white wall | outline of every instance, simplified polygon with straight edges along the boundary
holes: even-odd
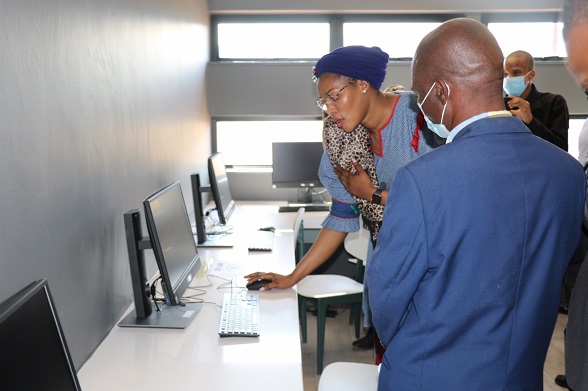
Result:
[[[209,49],[208,15],[205,0],[1,0],[0,27],[0,245],[0,301],[35,279],[47,277],[76,366],[80,366],[105,336],[132,299],[122,213],[130,209],[141,208],[141,200],[161,186],[179,179],[189,196],[189,174],[195,171],[205,172],[206,157],[210,154],[210,121],[206,106],[204,78]]]

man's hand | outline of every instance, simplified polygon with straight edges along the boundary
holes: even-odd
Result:
[[[509,96],[510,100],[507,103],[510,110],[513,115],[521,119],[525,124],[529,124],[533,118],[531,111],[529,102],[519,97],[514,97]]]

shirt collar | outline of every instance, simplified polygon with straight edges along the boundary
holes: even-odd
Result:
[[[459,124],[451,130],[447,139],[446,143],[450,143],[460,131],[472,123],[481,119],[492,117],[503,117],[512,116],[512,112],[505,110],[500,111],[495,111],[482,113],[468,119]]]

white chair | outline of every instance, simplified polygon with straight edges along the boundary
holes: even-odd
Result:
[[[324,341],[326,321],[326,313],[329,305],[345,303],[351,305],[350,316],[350,323],[355,321],[355,326],[356,338],[359,338],[360,324],[361,320],[361,305],[363,293],[363,284],[353,279],[346,276],[333,274],[318,274],[316,275],[309,275],[304,278],[298,283],[297,288],[299,303],[299,314],[302,332],[302,339],[303,343],[307,343],[307,326],[306,303],[307,299],[315,299],[317,307],[317,373],[321,374],[323,369]]]
[[[336,362],[326,366],[319,380],[318,391],[377,391],[379,373],[377,365],[351,362]]]
[[[293,228],[293,233],[295,252],[295,257],[296,265],[304,255],[304,231],[303,216],[306,209],[302,207],[298,209]]]
[[[354,257],[347,260],[356,264],[355,276],[354,277],[358,282],[363,282],[363,277],[368,254],[368,248],[371,244],[371,235],[368,229],[364,228],[362,224],[359,231],[347,234],[344,243],[344,247],[347,253]]]
[[[354,257],[364,262],[367,260],[368,248],[371,242],[370,239],[370,232],[365,227],[361,226],[358,232],[349,233],[346,238],[344,242],[344,247],[347,252]]]
[[[337,274],[312,274],[303,278],[297,285],[298,299],[298,306],[300,321],[302,332],[302,342],[306,343],[307,339],[306,310],[306,299],[313,299],[316,301],[317,311],[316,315],[317,323],[317,373],[321,374],[323,370],[323,363],[325,340],[325,330],[328,306],[332,304],[339,304],[343,303],[351,305],[349,320],[350,324],[355,322],[355,337],[359,339],[359,332],[361,320],[361,305],[363,294],[363,284],[360,282],[349,277]],[[354,240],[352,239],[349,244],[356,249],[352,255],[357,256],[361,255],[363,239]],[[367,256],[367,247],[365,247],[365,256]],[[362,237],[366,235],[362,233]]]

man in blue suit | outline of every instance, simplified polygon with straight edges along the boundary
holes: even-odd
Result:
[[[367,269],[370,287],[369,300],[377,333],[386,349],[380,372],[379,390],[541,390],[543,386],[543,365],[557,315],[563,274],[579,239],[586,186],[582,166],[565,152],[532,134],[520,120],[504,110],[502,95],[502,53],[495,39],[486,27],[477,21],[462,18],[446,22],[426,36],[417,49],[412,66],[413,89],[418,93],[420,106],[431,129],[448,137],[447,144],[413,161],[397,172],[390,194],[374,257]]]

